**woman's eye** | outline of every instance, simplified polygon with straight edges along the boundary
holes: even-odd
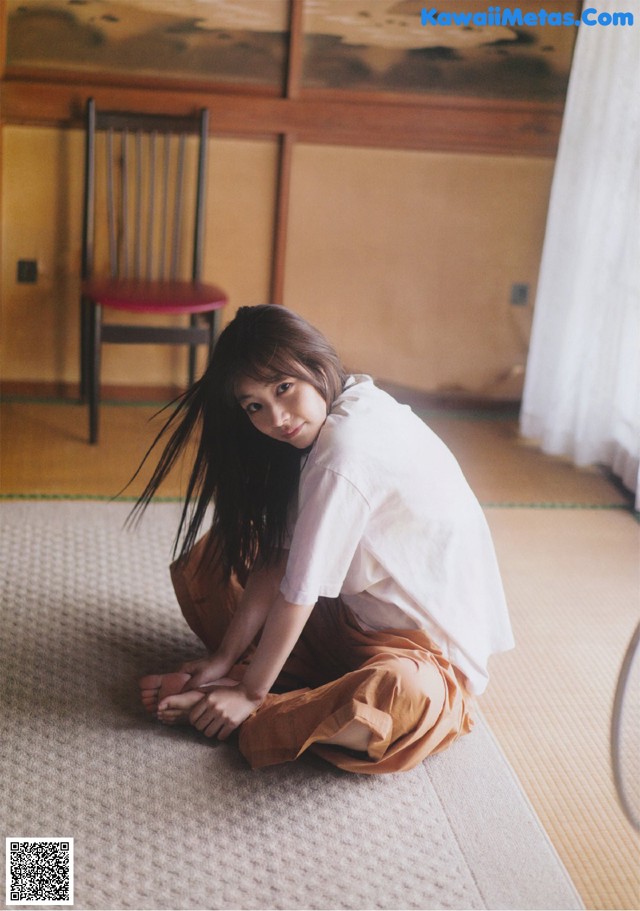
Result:
[[[260,408],[260,405],[256,403],[250,403],[250,404],[246,406],[245,410],[247,414],[251,415],[256,413]]]
[[[280,384],[279,385],[277,390],[278,394],[281,394],[287,391],[291,388],[292,384],[291,382],[284,382]]]

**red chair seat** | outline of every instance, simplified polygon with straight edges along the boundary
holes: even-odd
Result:
[[[207,312],[224,307],[228,299],[224,291],[212,284],[197,282],[102,279],[89,279],[82,283],[82,294],[87,298],[108,308],[133,312],[158,312],[179,314]]]

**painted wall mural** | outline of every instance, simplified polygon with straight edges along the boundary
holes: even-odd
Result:
[[[422,93],[546,101],[563,100],[566,90],[577,29],[550,25],[523,26],[479,25],[422,26],[420,16],[425,0],[305,0],[303,86],[310,89],[337,89],[368,92]],[[164,77],[192,80],[282,87],[286,60],[288,0],[41,0],[8,0],[7,63],[11,65]],[[475,0],[439,0],[437,10],[455,13],[498,8]],[[576,12],[576,0],[553,0],[554,11]],[[539,10],[540,1],[514,4],[523,9]]]
[[[309,86],[374,91],[417,92],[541,100],[562,100],[565,96],[577,28],[548,26],[454,25],[434,26],[421,24],[422,7],[452,13],[484,12],[501,9],[496,3],[473,0],[365,0],[306,0],[305,31],[306,35],[305,84]],[[559,12],[576,12],[576,0],[554,0],[553,9]],[[536,11],[541,7],[540,2],[516,2],[511,6]]]
[[[8,0],[7,64],[117,73],[281,86],[285,63],[288,11],[287,0],[26,0]]]

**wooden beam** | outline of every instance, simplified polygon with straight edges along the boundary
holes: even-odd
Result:
[[[287,243],[291,166],[295,137],[291,134],[284,134],[280,140],[275,212],[274,217],[274,234],[270,296],[270,303],[283,304]]]
[[[290,0],[289,37],[285,96],[289,99],[296,99],[301,95],[304,40],[304,0]]]
[[[296,136],[295,132],[289,131],[281,134],[279,138],[278,163],[278,170],[276,182],[276,199],[274,211],[274,234],[271,267],[270,303],[283,304],[286,260],[291,174],[293,152]],[[286,100],[299,99],[301,89],[303,54],[303,26],[304,0],[289,0],[289,37],[285,91]]]
[[[140,110],[155,113],[184,113],[202,107],[209,107],[212,134],[255,138],[294,134],[299,142],[485,154],[555,157],[563,111],[562,103],[544,103],[444,96],[394,96],[377,94],[300,90],[299,97],[282,98],[251,92],[168,89],[162,91],[144,87],[92,81],[89,75],[81,82],[72,80],[68,72],[64,81],[39,73],[24,79],[10,70],[2,86],[2,118],[5,123],[64,126],[80,126],[87,97],[92,95],[101,108]]]

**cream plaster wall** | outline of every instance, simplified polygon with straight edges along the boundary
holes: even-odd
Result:
[[[83,163],[82,131],[12,126],[3,129],[2,333],[0,343],[0,369],[3,380],[78,381],[79,289]],[[239,305],[268,300],[277,150],[275,142],[214,139],[210,144],[204,279],[216,282],[228,291],[232,304],[224,319],[228,319]],[[104,346],[103,375],[104,383],[143,385],[182,383],[185,377],[186,352],[166,346],[117,346]],[[40,277],[36,285],[16,283],[16,263],[19,258],[37,259]]]
[[[461,390],[495,396],[518,397],[528,343],[532,308],[509,305],[511,283],[529,282],[533,299],[541,251],[553,164],[550,160],[297,145],[294,153],[285,293],[285,304],[305,315],[331,336],[350,368],[370,372],[380,378],[430,391]],[[82,132],[11,125],[3,129],[2,290],[1,377],[6,380],[76,382],[78,377],[78,286],[82,181]],[[268,300],[276,167],[276,142],[214,139],[210,145],[208,219],[205,278],[220,283],[230,294],[229,318],[239,306]],[[106,346],[102,381],[135,385],[179,383],[184,379],[184,353],[168,348]],[[40,274],[37,286],[16,284],[16,263],[19,258],[37,258]]]
[[[349,366],[407,386],[432,391],[460,390],[494,396],[517,397],[520,391],[531,325],[532,305],[515,307],[510,302],[511,283],[529,282],[532,302],[540,260],[553,164],[550,160],[297,145],[295,153],[285,304],[316,322],[334,341]]]

